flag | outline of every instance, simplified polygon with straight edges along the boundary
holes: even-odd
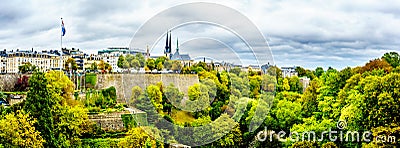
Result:
[[[64,36],[66,32],[66,29],[65,29],[63,20],[61,18],[62,22],[61,26],[62,28],[62,36]]]

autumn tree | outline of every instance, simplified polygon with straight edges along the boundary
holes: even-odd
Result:
[[[154,106],[158,112],[162,112],[163,106],[161,103],[162,101],[162,93],[159,87],[155,85],[151,85],[147,87],[146,92],[147,96],[151,101],[151,102]]]
[[[45,76],[49,85],[47,85],[48,90],[53,100],[62,101],[71,105],[76,104],[76,103],[73,99],[74,87],[75,87],[73,83],[63,72],[59,71],[50,71],[46,73]]]
[[[104,60],[100,60],[99,64],[98,65],[98,69],[103,71],[106,70],[105,64]]]
[[[55,106],[54,113],[54,119],[55,127],[54,132],[56,135],[57,140],[58,138],[58,143],[60,147],[70,147],[74,145],[77,145],[81,143],[80,137],[83,133],[87,132],[84,127],[90,125],[89,121],[87,113],[88,113],[88,110],[81,105],[76,105],[74,106],[64,105],[59,104]]]
[[[43,147],[43,144],[45,141],[40,134],[40,132],[36,131],[35,125],[37,121],[36,119],[31,117],[29,114],[19,110],[15,113],[11,113],[6,115],[5,118],[0,120],[0,143],[4,145],[6,147],[31,147],[38,148]]]
[[[283,90],[285,91],[289,91],[290,89],[289,79],[288,78],[284,78],[283,81]]]
[[[118,144],[119,147],[127,148],[138,147],[145,147],[154,148],[158,147],[163,148],[163,144],[162,144],[158,142],[157,141],[153,135],[149,135],[148,132],[152,132],[150,131],[150,127],[136,127],[129,130],[126,137],[121,140]],[[160,134],[158,133],[152,133],[158,135],[158,138]]]
[[[390,72],[392,69],[391,65],[384,59],[374,59],[376,60],[371,60],[362,67],[362,69],[361,73],[363,73],[367,71],[372,71],[376,69],[382,69],[386,72]]]

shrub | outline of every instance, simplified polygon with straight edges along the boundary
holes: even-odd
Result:
[[[85,79],[86,87],[89,88],[94,88],[96,86],[97,76],[95,73],[89,73],[85,75]]]

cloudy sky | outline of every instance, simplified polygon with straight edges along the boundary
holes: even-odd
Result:
[[[223,1],[217,3],[236,10],[249,19],[260,31],[268,42],[274,59],[273,63],[279,66],[292,66],[296,65],[312,69],[318,66],[326,68],[330,66],[340,69],[349,66],[363,65],[371,59],[382,56],[385,52],[394,51],[400,52],[400,2],[395,0],[385,2],[366,0],[339,0],[335,1],[299,0],[294,1],[280,0],[246,1]],[[70,2],[64,1],[32,1],[12,0],[0,2],[0,49],[24,49],[47,50],[60,48],[60,18],[63,17],[67,32],[63,39],[63,47],[72,47],[79,48],[88,53],[95,53],[99,50],[109,47],[129,47],[145,49],[145,45],[135,43],[131,38],[140,38],[150,34],[157,36],[158,40],[148,43],[152,50],[153,55],[161,55],[165,42],[165,34],[153,33],[147,30],[146,35],[140,34],[135,34],[141,27],[153,17],[173,7],[184,3],[180,1],[146,1],[126,0],[100,1],[78,0]],[[173,43],[173,51],[175,51],[176,38],[179,38],[181,53],[188,53],[193,57],[205,56],[224,61],[251,61],[251,55],[239,51],[247,49],[246,44],[226,28],[204,24],[189,24],[174,28],[172,33]],[[192,14],[192,10],[188,9],[173,10],[165,16],[163,21],[156,24],[151,24],[150,30],[166,24],[171,20],[189,16],[196,16],[200,14]],[[204,15],[211,15],[218,12],[212,9],[204,8]],[[227,14],[225,19],[238,22],[232,15]],[[244,30],[248,28],[239,23],[236,27]],[[263,50],[269,50],[269,47],[261,46]]]

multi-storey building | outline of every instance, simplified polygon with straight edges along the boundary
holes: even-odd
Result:
[[[130,49],[126,47],[120,48],[115,47],[111,47],[109,48],[104,50],[98,51],[98,56],[100,56],[104,62],[106,62],[111,65],[113,73],[114,72],[121,72],[122,70],[117,65],[118,60],[119,56],[124,55],[131,54],[135,55],[138,53],[142,54],[145,56],[147,55],[145,51],[143,50],[136,49],[132,50],[128,50]]]
[[[94,54],[89,54],[91,55],[86,55],[85,58],[84,69],[86,70],[90,70],[93,63],[95,63],[97,66],[103,58],[102,56]]]
[[[281,67],[282,75],[284,78],[287,77],[298,76],[298,74],[295,69],[298,67],[296,66],[292,66],[294,67]]]
[[[13,50],[9,51],[3,50],[5,51],[0,51],[1,62],[0,66],[0,72],[3,73],[18,73],[19,71],[18,67],[26,63],[31,63],[31,64],[36,66],[40,71],[45,71],[54,69],[60,67],[60,54],[59,52],[55,50],[45,51],[40,52],[32,50],[21,50],[17,49],[16,51]]]
[[[84,53],[78,49],[72,48],[70,49],[64,48],[62,49],[63,53],[63,62],[66,63],[66,62],[69,58],[73,58],[77,64],[77,71],[79,72],[83,72],[84,70],[85,56],[87,56],[88,55]]]

